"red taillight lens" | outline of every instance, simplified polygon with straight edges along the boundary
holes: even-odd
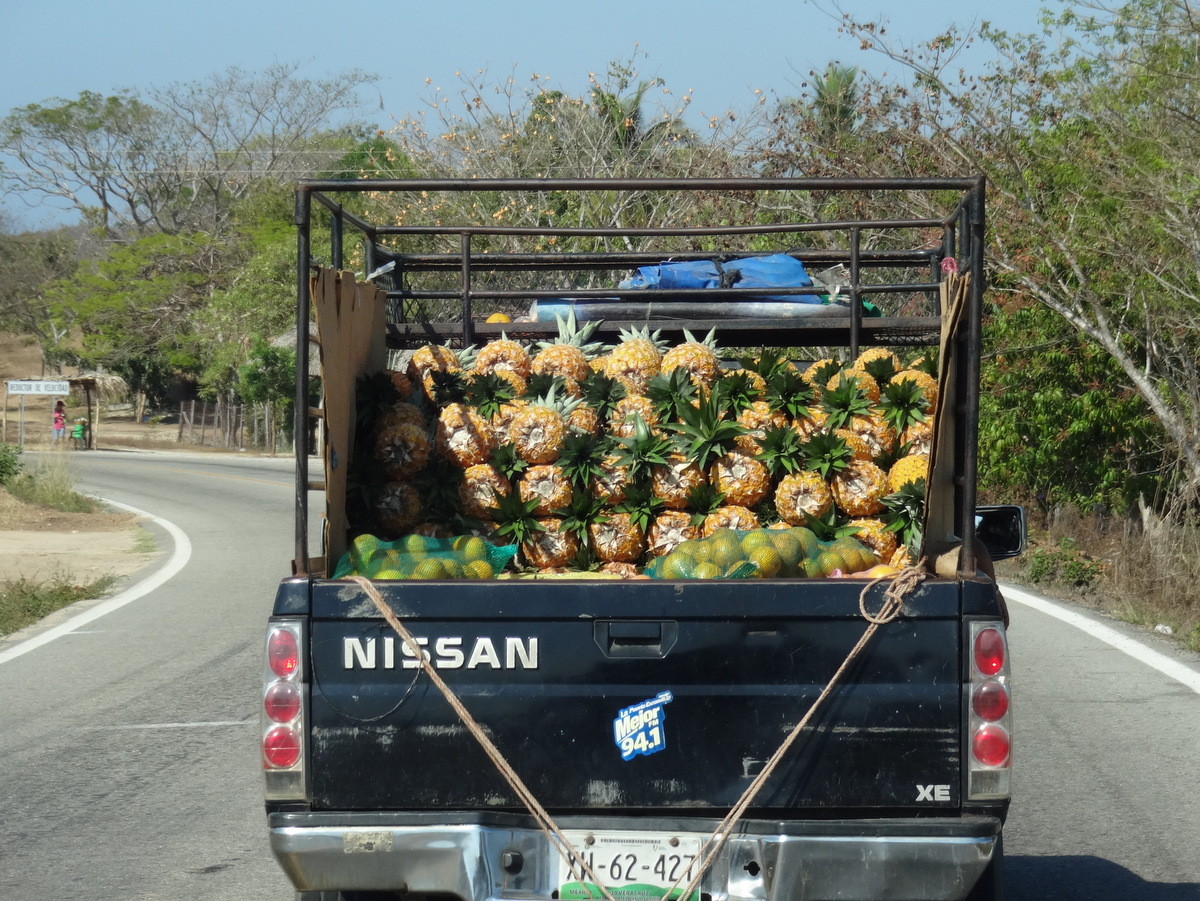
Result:
[[[990,767],[998,767],[1004,765],[1008,760],[1011,748],[1010,738],[1006,730],[996,724],[989,724],[980,728],[976,733],[972,741],[972,754],[980,763]]]
[[[276,726],[267,732],[263,740],[263,749],[264,757],[271,766],[278,767],[290,767],[298,761],[300,754],[300,745],[298,736],[291,728],[284,726]]]
[[[287,678],[297,670],[299,665],[299,651],[296,637],[292,631],[285,629],[276,629],[271,634],[268,641],[267,657],[270,668],[274,673],[282,678]]]
[[[987,681],[975,687],[972,696],[972,707],[975,714],[981,719],[988,722],[994,722],[1003,718],[1009,709],[1009,700],[1007,688],[1001,683],[994,681]]]
[[[974,644],[974,657],[975,665],[979,672],[987,676],[997,675],[1005,665],[1005,647],[1003,638],[998,630],[991,628],[981,629],[976,636]]]
[[[301,703],[301,696],[299,688],[292,682],[274,682],[267,688],[264,699],[264,709],[268,717],[274,722],[283,723],[289,722],[295,718],[300,711]]]

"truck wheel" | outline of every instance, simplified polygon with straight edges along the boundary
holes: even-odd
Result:
[[[1004,895],[1004,858],[1003,839],[1001,835],[997,840],[996,847],[991,861],[968,896],[964,901],[1003,901]]]

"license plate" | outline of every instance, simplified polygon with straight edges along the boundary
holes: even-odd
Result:
[[[613,896],[620,901],[677,901],[692,878],[699,863],[701,838],[665,833],[644,833],[563,831],[571,844]],[[557,883],[559,901],[579,901],[604,897],[599,889],[576,865],[574,874],[559,854]],[[698,889],[685,901],[700,901]]]

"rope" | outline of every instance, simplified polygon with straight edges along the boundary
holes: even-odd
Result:
[[[387,604],[373,584],[363,576],[349,576],[369,597],[378,611],[399,636],[427,675],[442,694],[532,816],[548,841],[557,848],[573,875],[581,875],[574,870],[577,863],[581,870],[599,889],[606,901],[615,901],[612,895],[596,875],[581,854],[576,850],[460,700],[431,665],[420,645]]]
[[[904,599],[927,577],[923,558],[917,565],[903,570],[893,578],[884,593],[880,609],[873,613],[867,609],[868,596],[875,586],[888,580],[887,576],[874,579],[863,587],[858,600],[860,613],[869,624],[863,634],[804,715],[777,749],[702,847],[702,860],[694,875],[679,897],[685,901],[698,889],[704,876],[744,815],[813,717],[879,628],[896,619],[902,611]],[[429,662],[422,649],[369,580],[360,576],[350,576],[370,598],[379,612],[400,637],[434,684],[438,688],[530,813],[541,830],[563,858],[574,876],[576,862],[607,901],[615,901],[611,893],[572,845],[462,703]],[[662,895],[665,900],[679,887],[682,876]]]

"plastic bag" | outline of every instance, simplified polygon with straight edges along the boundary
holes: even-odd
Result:
[[[388,542],[367,533],[354,539],[349,550],[340,559],[332,578],[343,578],[350,575],[360,575],[373,579],[494,579],[516,555],[517,545],[496,546],[477,536],[461,536],[453,538],[434,538],[413,534]]]

